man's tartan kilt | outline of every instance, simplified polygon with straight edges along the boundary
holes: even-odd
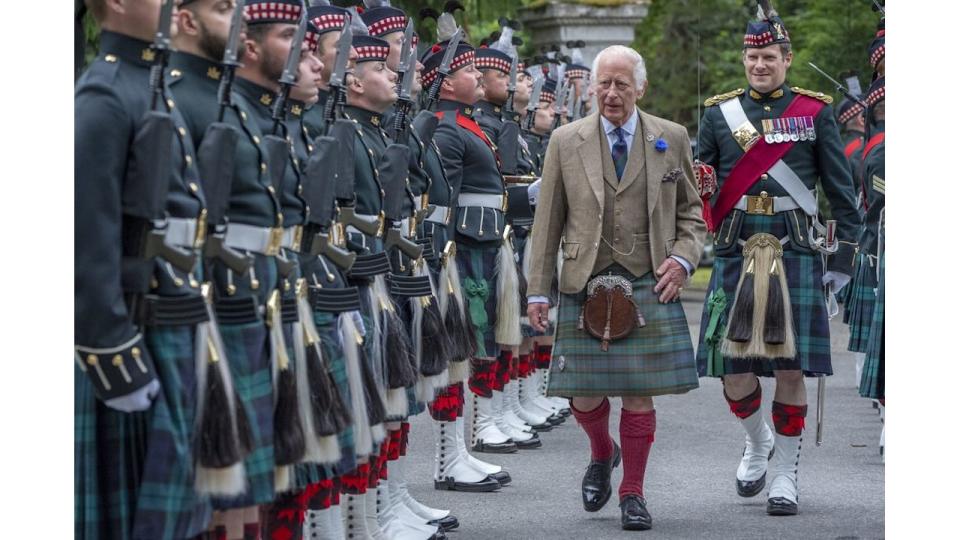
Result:
[[[652,396],[668,394],[682,394],[699,386],[689,328],[680,302],[661,304],[653,291],[656,281],[651,271],[633,281],[633,298],[646,320],[646,326],[636,329],[626,338],[611,342],[607,353],[601,350],[601,342],[576,327],[586,296],[586,290],[576,294],[560,294],[558,313],[558,328],[550,366],[548,395],[565,397],[578,396]]]
[[[480,357],[495,357],[499,350],[495,337],[497,314],[497,262],[500,246],[499,242],[478,243],[469,241],[458,235],[456,259],[465,301],[469,310],[474,301],[482,303],[487,320],[485,325],[471,311],[474,327],[478,336],[478,344],[482,349],[476,354]]]
[[[877,286],[876,267],[870,264],[870,259],[867,254],[861,252],[856,261],[854,276],[849,286],[851,290],[846,308],[844,321],[849,324],[850,334],[848,345],[848,350],[855,352],[866,352],[876,298],[875,290]]]
[[[881,256],[879,261],[880,269],[880,275],[878,289],[866,351],[866,356],[861,377],[859,392],[862,397],[877,399],[885,399],[885,326],[884,321],[885,299],[885,257]]]
[[[724,372],[730,374],[751,372],[763,376],[773,376],[773,370],[803,370],[805,376],[832,375],[829,322],[822,282],[824,269],[820,253],[803,253],[792,248],[789,241],[784,247],[783,263],[789,290],[796,341],[797,355],[793,358],[765,359],[723,358]],[[710,295],[716,288],[723,288],[728,302],[723,320],[727,320],[734,303],[743,260],[740,247],[735,254],[715,257],[712,274],[702,314],[697,358],[699,375],[707,376],[707,353],[708,347],[705,343],[705,334],[710,319],[709,306]],[[744,215],[740,238],[745,240],[754,234],[764,232],[780,238],[787,236],[788,232],[782,216]]]
[[[214,506],[218,509],[240,508],[272,502],[274,495],[274,471],[273,430],[274,397],[268,331],[265,322],[254,322],[246,324],[232,325],[221,324],[220,329],[235,388],[249,420],[253,445],[252,450],[244,462],[248,490],[240,496],[227,498],[214,498]]]
[[[125,413],[111,409],[97,399],[86,374],[75,368],[75,538],[85,540],[180,539],[194,536],[206,528],[212,515],[209,501],[196,495],[194,489],[192,436],[196,401],[195,326],[149,327],[145,333],[145,342],[153,358],[161,388],[150,409],[142,412]]]

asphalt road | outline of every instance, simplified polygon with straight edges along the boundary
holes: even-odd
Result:
[[[838,318],[831,323],[835,376],[828,378],[823,446],[815,446],[816,381],[808,379],[809,410],[800,463],[800,515],[788,517],[768,517],[765,512],[766,492],[747,500],[736,495],[734,477],[742,448],[744,434],[723,399],[719,380],[701,378],[701,387],[685,395],[656,398],[658,430],[646,473],[645,493],[653,520],[652,531],[628,532],[620,529],[616,492],[604,509],[590,515],[581,508],[579,486],[589,455],[588,440],[572,418],[549,433],[542,434],[543,448],[506,455],[476,454],[479,458],[505,466],[514,482],[496,493],[474,494],[433,490],[432,479],[434,444],[429,414],[413,418],[407,477],[412,494],[424,503],[452,510],[462,525],[449,536],[458,540],[630,538],[791,539],[875,539],[884,537],[884,467],[877,446],[881,425],[876,409],[857,395],[853,354],[846,352],[847,329]],[[692,335],[697,336],[701,305],[693,298],[684,303]],[[773,390],[772,381],[765,381],[763,412],[768,419]],[[611,432],[617,437],[620,403],[612,402]],[[614,490],[620,483],[622,466],[614,470]]]

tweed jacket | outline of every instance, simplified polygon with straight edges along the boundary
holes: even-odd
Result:
[[[648,253],[635,253],[632,257],[641,257],[656,269],[670,254],[682,257],[696,268],[702,252],[706,229],[702,214],[702,204],[695,186],[689,137],[684,127],[638,110],[639,121],[622,179],[604,178],[604,160],[611,160],[598,112],[555,130],[547,148],[538,203],[532,234],[532,251],[528,295],[547,296],[557,264],[558,249],[564,258],[558,287],[562,293],[574,294],[582,290],[591,276],[600,269],[595,269],[603,229],[604,205],[615,201],[606,201],[604,181],[616,187],[616,225],[627,235],[642,229],[648,236]],[[639,204],[630,204],[631,199],[637,200]]]

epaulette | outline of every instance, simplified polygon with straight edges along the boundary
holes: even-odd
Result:
[[[723,102],[740,95],[744,93],[744,88],[736,88],[738,89],[729,92],[713,96],[704,101],[704,106],[711,106],[716,105]]]
[[[825,103],[830,104],[833,102],[833,98],[830,96],[821,92],[817,92],[809,90],[804,89],[799,87],[791,87],[791,90],[795,93],[821,100]]]

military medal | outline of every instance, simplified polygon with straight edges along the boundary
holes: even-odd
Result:
[[[772,122],[770,119],[762,119],[762,126],[764,130],[764,139],[767,144],[773,144],[774,140]]]
[[[805,122],[803,118],[798,118],[797,123],[799,138],[800,141],[806,141],[808,137],[808,132],[805,126]]]
[[[773,121],[775,126],[775,130],[774,139],[776,143],[780,143],[784,142],[784,136],[782,126],[782,119],[773,119]]]
[[[807,136],[808,141],[815,141],[817,137],[814,125],[814,120],[812,116],[805,116],[804,119],[804,124],[806,128]]]
[[[799,136],[797,123],[795,117],[791,117],[787,119],[789,127],[790,137],[790,141],[795,142],[800,141],[800,136]]]

